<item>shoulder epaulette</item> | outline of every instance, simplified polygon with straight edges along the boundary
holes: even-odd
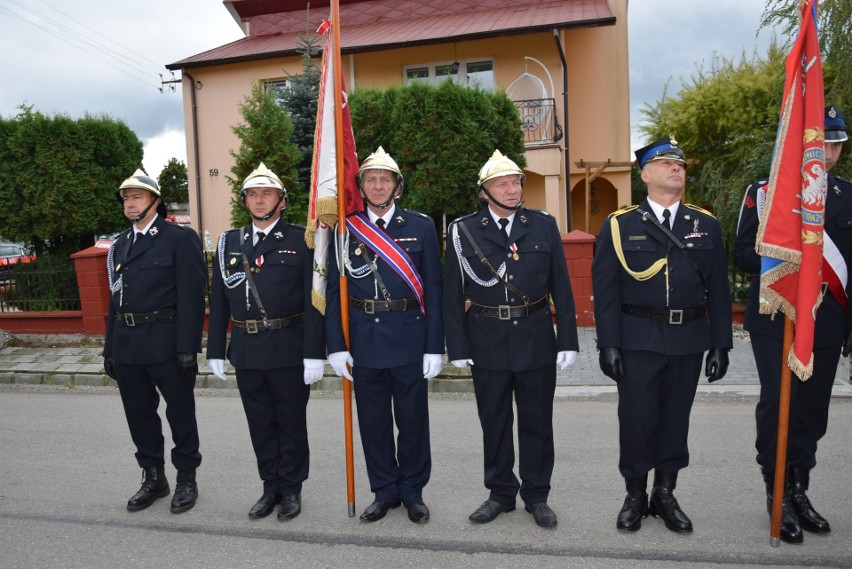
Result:
[[[530,208],[524,208],[525,210],[529,212],[538,214],[546,217],[551,218],[554,216],[545,210],[536,209]]]
[[[834,176],[834,177],[843,182],[847,184],[852,184],[852,181],[851,181],[848,179],[838,176]]]
[[[715,219],[715,216],[710,212],[702,208],[688,203],[684,203],[685,206],[695,211],[696,211],[700,212],[710,217]]]
[[[632,206],[627,206],[611,213],[608,217],[617,217],[624,214],[632,211],[638,209],[639,205],[634,205]]]
[[[479,211],[477,211],[457,218],[453,220],[450,224],[454,224],[466,219],[473,217],[479,214]]]
[[[401,211],[414,215],[425,218],[429,218],[429,216],[423,213],[413,210],[403,208],[399,208]]]

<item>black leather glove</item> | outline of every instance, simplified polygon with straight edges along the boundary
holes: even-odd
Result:
[[[711,383],[723,378],[728,368],[729,363],[728,350],[724,348],[713,348],[708,353],[706,357],[705,374]]]
[[[604,374],[612,379],[617,383],[624,377],[624,370],[622,356],[621,352],[619,348],[600,348],[599,361],[601,370]]]
[[[179,369],[184,373],[188,375],[195,376],[198,374],[197,353],[177,353],[177,361]]]
[[[107,375],[113,380],[117,380],[113,358],[109,357],[104,357],[104,368]]]
[[[852,349],[852,329],[847,333],[845,342],[843,343],[842,352],[842,356],[847,357]]]

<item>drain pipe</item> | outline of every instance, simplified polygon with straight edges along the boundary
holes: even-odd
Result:
[[[573,231],[572,216],[572,204],[570,182],[569,140],[568,92],[568,67],[564,52],[559,36],[559,29],[553,28],[553,35],[561,61],[562,66],[563,92],[563,114],[564,134],[563,141],[565,172],[565,189],[567,221],[567,232]]]
[[[190,80],[190,84],[193,145],[193,154],[195,166],[195,189],[198,218],[198,231],[199,237],[204,244],[204,234],[200,182],[201,178],[200,173],[197,111],[196,92],[196,82],[193,76],[187,70],[183,69],[182,73]]]

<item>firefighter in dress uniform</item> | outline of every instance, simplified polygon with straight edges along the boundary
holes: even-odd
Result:
[[[301,511],[301,489],[309,473],[309,451],[306,416],[310,385],[322,378],[325,350],[323,318],[311,303],[312,254],[305,245],[304,227],[287,223],[282,216],[287,206],[287,192],[278,176],[262,164],[244,179],[240,194],[243,206],[253,219],[250,226],[229,230],[220,237],[214,259],[207,356],[210,367],[215,375],[224,380],[225,355],[234,367],[263,489],[261,497],[250,509],[248,515],[252,519],[267,517],[279,503],[278,519],[284,521],[295,518]],[[230,322],[231,334],[226,353],[226,333]]]
[[[830,533],[830,523],[815,510],[806,493],[809,487],[810,472],[816,465],[817,444],[827,431],[829,405],[840,354],[847,356],[852,345],[852,317],[848,309],[848,261],[852,254],[852,183],[828,173],[840,157],[843,141],[847,140],[846,125],[842,112],[834,106],[827,106],[825,117],[825,163],[827,175],[823,253],[824,296],[816,315],[812,376],[805,382],[794,379],[791,384],[786,483],[780,537],[787,543],[803,542],[803,529],[816,533]],[[761,260],[755,249],[759,221],[765,202],[768,183],[762,179],[747,188],[740,214],[734,256],[737,267],[753,275],[748,294],[744,325],[749,334],[761,385],[760,398],[756,408],[756,457],[766,484],[767,507],[771,515],[774,486],[784,319],[782,315],[771,316],[759,313]]]
[[[126,503],[128,511],[142,510],[171,492],[164,470],[164,440],[158,408],[160,393],[166,401],[166,414],[174,444],[170,459],[177,470],[176,487],[171,503],[172,513],[184,512],[194,507],[198,494],[195,469],[202,463],[195,413],[194,390],[205,308],[206,268],[199,238],[194,231],[168,221],[157,183],[141,170],[122,183],[116,194],[133,226],[111,245],[107,258],[108,278],[111,294],[107,317],[104,351],[104,366],[108,375],[117,381],[132,440],[137,448],[136,459],[143,472],[142,488]]]
[[[357,175],[357,183],[362,197],[367,205],[366,212],[350,215],[342,267],[330,262],[327,295],[326,329],[329,362],[337,374],[353,382],[361,437],[370,485],[376,497],[359,518],[366,523],[380,520],[392,509],[404,504],[413,523],[426,523],[431,514],[423,501],[422,492],[430,477],[431,459],[427,391],[427,380],[436,376],[442,368],[444,342],[441,315],[441,271],[436,229],[430,217],[395,205],[403,189],[403,177],[394,159],[380,147],[364,160]],[[341,326],[339,278],[340,271],[346,271],[348,280],[351,351],[347,350]],[[399,433],[394,445],[394,419]]]
[[[616,382],[619,394],[620,472],[625,479],[627,494],[615,526],[622,531],[637,531],[648,514],[662,518],[667,528],[676,532],[691,532],[694,526],[673,495],[679,471],[689,465],[688,436],[690,414],[706,351],[705,372],[710,382],[722,379],[728,368],[728,351],[732,346],[731,307],[726,254],[719,222],[706,210],[681,202],[685,187],[685,156],[673,138],[665,137],[635,152],[648,195],[644,203],[616,211],[604,222],[598,238],[593,267],[596,330],[601,371]],[[650,502],[647,492],[648,473],[655,470]]]
[[[525,176],[516,163],[496,150],[480,171],[477,192],[483,208],[478,212],[456,220],[450,225],[446,254],[444,309],[448,356],[455,367],[471,366],[484,449],[484,484],[491,494],[468,518],[474,523],[490,523],[501,513],[513,511],[518,493],[539,527],[556,528],[557,516],[547,504],[554,461],[554,448],[552,418],[557,366],[562,370],[575,363],[578,347],[574,302],[561,240],[555,219],[545,212],[522,207]],[[520,483],[514,473],[513,396],[517,406]],[[551,301],[555,307],[556,335],[552,324]]]

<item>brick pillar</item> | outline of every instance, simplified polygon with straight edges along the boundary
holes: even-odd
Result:
[[[71,255],[75,263],[83,317],[83,330],[85,334],[94,335],[104,335],[106,330],[106,316],[110,299],[106,266],[107,248],[93,246]]]
[[[594,299],[592,285],[592,263],[594,252],[595,236],[579,230],[575,230],[562,236],[563,250],[569,273],[574,299],[578,326],[594,326]]]

